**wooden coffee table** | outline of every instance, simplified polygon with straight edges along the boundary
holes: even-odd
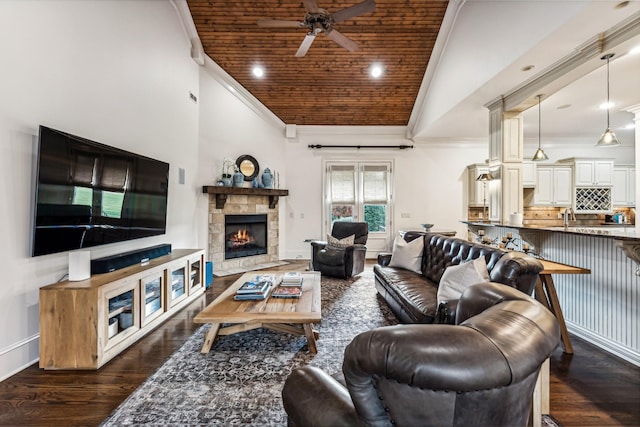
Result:
[[[313,329],[313,323],[321,322],[321,315],[320,272],[310,271],[301,272],[303,276],[303,295],[299,298],[274,298],[270,297],[265,300],[251,301],[234,301],[235,292],[244,282],[252,279],[257,275],[274,275],[280,278],[283,272],[263,271],[254,271],[243,275],[193,319],[195,323],[210,323],[211,327],[205,337],[201,353],[208,353],[218,335],[229,335],[262,327],[272,330],[306,336],[310,353],[317,353],[316,341],[319,335],[317,330]]]

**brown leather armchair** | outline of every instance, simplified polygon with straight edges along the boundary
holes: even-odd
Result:
[[[368,237],[368,224],[365,222],[358,222],[336,221],[333,225],[331,235],[339,240],[355,234],[354,245],[343,249],[334,249],[327,246],[327,241],[312,241],[312,266],[315,271],[320,271],[322,275],[344,278],[351,277],[361,273],[364,269],[366,250],[366,244]]]
[[[343,363],[343,373],[332,376],[317,368],[308,366],[295,370],[286,380],[282,394],[290,426],[525,426],[528,422],[536,380],[542,364],[559,344],[560,330],[555,317],[536,300],[509,286],[492,282],[470,286],[463,294],[456,308],[456,325],[418,324],[381,327],[358,335],[346,348]]]

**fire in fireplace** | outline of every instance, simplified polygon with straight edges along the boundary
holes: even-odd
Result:
[[[225,215],[225,259],[231,259],[250,256],[265,254],[267,253],[267,214],[256,214],[254,215]]]

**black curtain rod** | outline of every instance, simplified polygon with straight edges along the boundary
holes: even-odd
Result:
[[[312,149],[333,148],[354,148],[358,149],[365,148],[383,148],[387,149],[390,148],[403,150],[404,149],[414,148],[414,145],[328,145],[312,144],[307,147]]]

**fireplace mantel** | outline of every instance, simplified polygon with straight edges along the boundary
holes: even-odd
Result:
[[[253,188],[237,187],[212,186],[203,186],[203,193],[207,194],[211,194],[215,196],[217,209],[223,209],[229,195],[269,196],[269,208],[274,209],[278,203],[279,196],[288,196],[288,190],[282,189]]]

